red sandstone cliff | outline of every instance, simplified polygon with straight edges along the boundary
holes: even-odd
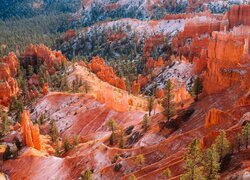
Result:
[[[247,62],[249,58],[248,47],[250,35],[249,36],[250,28],[245,26],[243,31],[238,31],[244,27],[235,28],[233,32],[213,32],[213,38],[209,41],[208,52],[207,71],[204,78],[204,88],[207,93],[212,93],[219,92],[237,83],[242,84],[248,83],[249,70],[248,66],[242,67],[249,62]],[[211,86],[211,84],[216,84],[216,86]]]
[[[236,6],[232,6],[227,14],[229,22],[229,27],[232,28],[234,27],[242,24],[243,25],[250,25],[250,5],[242,5],[238,6],[238,5]]]

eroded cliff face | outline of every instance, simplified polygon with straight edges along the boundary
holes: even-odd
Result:
[[[239,25],[250,25],[250,5],[241,5],[239,6],[233,6],[231,7],[229,12],[227,14],[229,22],[229,27],[232,28]]]
[[[38,124],[34,125],[30,119],[30,114],[28,110],[24,110],[21,117],[22,117],[21,124],[21,130],[23,137],[23,141],[26,146],[36,148],[34,149],[41,150],[40,136],[40,132]]]
[[[249,41],[250,35],[249,37],[250,28],[247,26],[243,26],[238,28],[234,28],[232,32],[213,32],[212,38],[209,42],[208,51],[207,70],[204,77],[204,87],[205,91],[209,94],[219,92],[228,88],[236,84],[237,83],[243,87],[244,84],[248,83],[249,71],[249,66],[248,68],[249,60]],[[211,86],[211,84],[216,84],[216,86]]]
[[[217,17],[213,17],[208,13],[201,16],[198,15],[186,20],[185,23],[184,30],[177,35],[177,36],[173,38],[173,41],[172,45],[174,49],[179,54],[180,58],[182,55],[190,61],[193,61],[194,56],[199,58],[202,51],[202,50],[207,48],[209,42],[210,36],[213,31],[220,31],[220,30],[222,26],[225,22],[225,20],[220,20],[222,19]]]
[[[9,55],[5,57],[3,57],[0,63],[0,104],[3,105],[7,106],[8,105],[10,101],[12,96],[17,96],[19,93],[19,89],[18,84],[15,78],[17,74],[17,70],[19,66],[18,60],[15,54],[13,53],[9,53]]]
[[[104,60],[104,59],[101,58],[97,56],[95,57],[93,57],[89,65],[90,70],[95,73],[100,79],[114,86],[124,90],[126,89],[126,85],[124,80],[118,77],[115,73],[112,67],[107,66]]]

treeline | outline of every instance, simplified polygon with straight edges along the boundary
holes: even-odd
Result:
[[[48,15],[41,15],[31,18],[14,18],[10,20],[0,20],[1,33],[0,40],[0,57],[7,55],[10,51],[14,51],[17,55],[21,54],[30,43],[35,44],[44,44],[49,47],[53,47],[56,39],[60,37],[61,33],[57,31],[65,21],[67,21],[65,14],[59,14],[55,15],[52,14]]]
[[[40,15],[50,14],[55,13],[53,14],[64,13],[73,13],[80,9],[79,8],[81,3],[81,0],[46,0],[42,1],[28,0],[2,0],[0,6],[0,19],[6,20],[7,19],[17,18],[20,17],[29,18]]]

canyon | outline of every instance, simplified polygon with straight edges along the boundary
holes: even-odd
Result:
[[[242,130],[250,120],[250,16],[250,5],[233,5],[227,12],[219,14],[213,14],[203,3],[209,4],[213,1],[194,1],[188,0],[186,12],[166,15],[161,19],[155,20],[146,20],[127,18],[122,18],[113,21],[99,22],[84,28],[79,31],[69,30],[63,35],[62,43],[54,51],[44,45],[30,45],[19,57],[12,52],[0,60],[0,104],[4,111],[14,102],[13,98],[27,99],[22,94],[24,89],[20,82],[20,69],[28,70],[22,77],[27,79],[27,90],[33,92],[37,89],[37,95],[23,107],[21,111],[10,111],[8,115],[10,119],[9,132],[3,135],[2,139],[5,149],[5,156],[8,147],[12,150],[15,145],[18,150],[15,157],[3,160],[2,167],[6,179],[81,179],[84,173],[90,171],[93,179],[130,179],[134,176],[138,179],[165,179],[165,169],[170,170],[172,179],[180,179],[186,171],[185,157],[194,139],[199,139],[199,147],[203,153],[211,146],[222,131],[226,133],[225,137],[231,144],[230,157],[218,172],[219,179],[244,179],[250,170],[250,150],[248,146],[237,148],[237,137]],[[120,73],[120,66],[113,66],[109,60],[117,56],[117,60],[128,45],[136,54],[141,43],[140,58],[130,60],[137,63],[135,68],[137,72],[132,82],[128,83],[128,79]],[[112,11],[131,4],[128,8],[136,7],[146,15],[152,13],[154,8],[166,6],[170,1],[146,1],[142,4],[134,4],[129,1],[103,1],[97,0],[96,3],[101,3],[106,11]],[[105,34],[105,43],[97,43],[99,48],[106,47],[108,43],[114,48],[112,58],[96,53],[77,59],[81,55],[95,49],[90,44],[103,38]],[[175,112],[170,121],[167,120],[164,102],[168,97],[174,105]],[[93,11],[93,0],[82,1],[81,10],[74,15],[79,15]],[[114,42],[122,46],[124,42],[128,44],[120,51],[115,49]],[[197,79],[201,80],[202,88],[197,90],[195,84]],[[171,1],[172,5],[176,7],[185,1]],[[41,83],[44,74],[52,79]],[[167,89],[169,79],[174,86]],[[205,11],[197,13],[196,10],[202,7]],[[34,68],[32,76],[29,71],[29,66]],[[42,74],[40,70],[42,66],[47,67]],[[143,157],[143,161],[138,164],[138,157]],[[88,42],[83,41],[83,37],[87,39],[94,39]],[[115,63],[125,62],[121,59]],[[5,119],[1,115],[1,123]],[[97,28],[103,33],[97,33]],[[170,88],[172,94],[167,94]],[[203,91],[195,94],[199,90]]]

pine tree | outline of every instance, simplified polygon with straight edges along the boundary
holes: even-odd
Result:
[[[142,125],[142,129],[143,127],[145,131],[147,131],[149,127],[150,119],[146,113],[143,117]]]
[[[112,130],[112,132],[109,139],[109,143],[110,145],[114,145],[115,134]]]
[[[1,129],[1,133],[2,135],[6,135],[8,133],[9,129],[9,125],[10,121],[9,118],[6,113],[2,113],[2,122],[1,127],[2,125]]]
[[[152,96],[151,95],[148,99],[148,108],[149,116],[151,116],[151,112],[152,112],[154,105],[154,101],[156,99]]]
[[[123,129],[120,129],[119,136],[119,148],[123,148],[124,146],[124,136]]]
[[[93,180],[93,175],[92,171],[88,170],[84,171],[81,175],[81,180]]]
[[[117,123],[114,119],[110,119],[108,122],[108,126],[110,127],[111,131],[114,131],[117,127]]]
[[[250,123],[246,123],[246,126],[245,124],[242,130],[242,136],[245,146],[246,149],[248,149],[248,147],[250,136],[249,138],[250,134]]]
[[[57,143],[59,135],[59,134],[56,124],[55,120],[52,119],[51,122],[51,127],[50,131],[52,140],[52,142]]]
[[[220,161],[224,156],[225,158],[225,155],[229,153],[230,148],[230,144],[226,137],[226,133],[223,129],[223,131],[221,131],[219,135],[215,140],[215,146],[217,151],[219,155]]]
[[[215,180],[219,179],[218,170],[219,172],[220,166],[219,159],[219,155],[216,149],[215,145],[212,145],[211,147],[206,150],[204,155],[203,162],[204,170],[205,174],[205,178],[208,180]]]
[[[195,101],[198,101],[198,95],[202,92],[203,88],[202,83],[199,78],[200,77],[197,77],[194,82],[193,86],[191,90],[191,95],[195,97]]]
[[[236,143],[235,141],[237,147],[237,151],[240,152],[241,151],[242,141],[242,134],[241,133],[237,133],[236,139]]]
[[[173,97],[174,99],[173,90],[173,86],[171,80],[168,80],[166,83],[165,89],[165,93],[166,93],[162,103],[162,105],[164,109],[164,113],[167,117],[167,121],[169,122],[174,115],[174,108]]]
[[[199,141],[196,138],[189,146],[188,151],[184,158],[186,166],[185,168],[185,172],[181,177],[182,180],[199,180],[204,179],[200,166],[202,162],[202,153],[200,147]]]
[[[64,151],[65,152],[69,151],[72,147],[72,146],[69,141],[68,138],[66,138],[63,143],[63,147]]]

